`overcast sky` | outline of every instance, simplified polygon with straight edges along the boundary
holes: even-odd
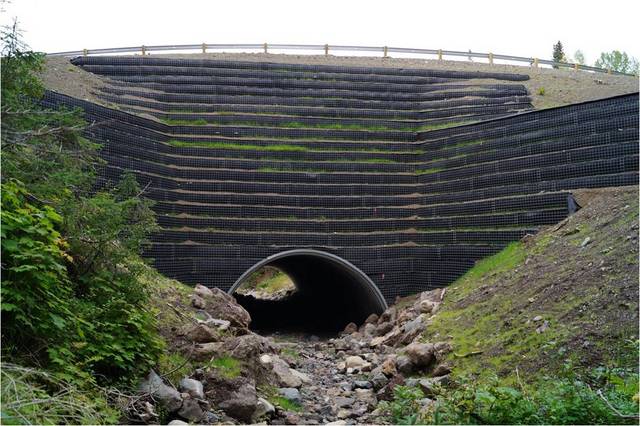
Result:
[[[530,1],[452,0],[430,1],[352,1],[344,0],[300,1],[257,1],[239,0],[215,1],[110,0],[106,1],[76,0],[14,0],[5,5],[1,23],[6,24],[16,17],[23,30],[26,42],[35,50],[49,52],[95,48],[163,44],[222,43],[263,43],[378,45],[486,52],[551,59],[553,43],[561,39],[570,58],[577,48],[584,52],[587,63],[592,64],[602,51],[621,50],[640,58],[638,22],[640,2],[613,0],[593,2],[589,1],[538,0]]]

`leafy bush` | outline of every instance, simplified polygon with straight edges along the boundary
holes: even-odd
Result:
[[[58,378],[77,384],[127,382],[146,372],[156,361],[163,344],[155,329],[155,317],[147,310],[148,288],[139,280],[143,264],[138,256],[147,235],[155,229],[155,220],[148,201],[140,197],[141,191],[133,175],[127,175],[114,187],[106,186],[96,193],[94,167],[99,163],[98,146],[81,137],[85,124],[78,111],[44,109],[39,100],[45,90],[35,74],[42,68],[43,55],[25,50],[14,27],[11,32],[3,32],[1,130],[2,160],[2,290],[3,356],[26,365],[36,365],[56,373]]]
[[[426,418],[427,422],[439,424],[625,424],[638,423],[633,417],[638,411],[638,404],[632,399],[638,388],[637,375],[631,375],[626,378],[614,375],[617,379],[603,384],[602,396],[586,383],[576,378],[547,378],[528,386],[520,384],[517,389],[495,378],[479,383],[467,378],[459,378],[452,388],[438,390],[437,403]],[[626,417],[620,416],[608,406],[603,397],[621,413]]]
[[[538,89],[538,95],[540,96],[544,96],[546,92],[544,87],[542,87]]]
[[[63,219],[49,206],[38,208],[27,202],[28,194],[22,184],[11,181],[2,185],[2,314],[5,352],[14,356],[25,354],[34,359],[45,360],[66,379],[89,379],[88,373],[108,379],[132,377],[153,365],[162,345],[156,334],[153,315],[144,308],[147,298],[147,289],[136,279],[141,267],[131,256],[144,240],[145,232],[155,223],[146,201],[133,198],[118,198],[123,189],[121,185],[111,193],[98,193],[93,197],[80,199]],[[62,238],[59,228],[65,228],[66,240]]]
[[[19,182],[12,181],[2,184],[1,238],[2,268],[1,307],[3,326],[3,343],[10,345],[20,345],[26,341],[31,341],[31,345],[45,345],[58,339],[66,338],[69,320],[75,316],[71,307],[70,298],[73,293],[72,285],[68,278],[65,259],[68,255],[65,251],[67,246],[57,229],[62,220],[61,216],[48,206],[40,208],[29,203],[27,199],[28,195],[23,185]]]
[[[420,401],[425,397],[423,393],[419,388],[404,386],[395,386],[393,390],[393,400],[389,402],[383,400],[378,407],[390,418],[392,424],[406,425],[424,424],[424,415],[422,406]]]

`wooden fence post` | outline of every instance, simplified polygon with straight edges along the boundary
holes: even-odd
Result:
[[[143,44],[141,47],[141,50],[143,57],[146,53],[146,48]]]
[[[389,47],[385,46],[383,48],[383,57],[386,58],[387,58],[388,54],[388,48]]]
[[[329,45],[327,44],[325,44],[324,48],[325,56],[328,56],[329,52]]]
[[[205,54],[206,52],[206,43],[202,43],[202,53]]]
[[[535,68],[538,68],[539,66],[539,62],[538,58],[534,58],[533,60],[533,64]]]
[[[612,74],[612,73],[611,69],[607,69],[607,74]]]
[[[268,53],[268,47],[266,41],[263,45],[263,49],[265,54]]]
[[[88,56],[88,49],[84,48],[86,49],[83,49],[83,56]]]
[[[494,63],[493,58],[493,53],[489,53],[488,56],[490,66],[491,65],[495,64]]]
[[[438,60],[441,61],[442,61],[443,58],[442,49],[439,49],[438,52]]]
[[[574,65],[574,71],[578,71],[579,69],[579,65],[580,64],[576,63]]]

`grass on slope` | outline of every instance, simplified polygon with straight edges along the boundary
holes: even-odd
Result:
[[[392,127],[381,125],[350,123],[310,123],[291,121],[293,122],[269,123],[250,121],[242,121],[218,123],[214,121],[210,122],[202,118],[196,119],[182,119],[162,118],[159,120],[168,125],[195,125],[199,126],[204,125],[228,126],[255,127],[283,128],[292,129],[301,129],[342,130],[371,131],[394,131],[417,132],[442,129],[477,122],[467,120],[463,121],[440,123],[427,124],[416,126]]]
[[[284,144],[280,144],[258,145],[241,143],[225,142],[201,141],[189,141],[169,140],[166,144],[177,147],[200,147],[216,149],[243,150],[272,151],[278,152],[287,151],[314,152],[356,152],[363,153],[367,152],[374,153],[405,154],[423,154],[424,150],[409,150],[397,151],[369,148],[347,149],[349,150],[334,148],[315,148],[311,149],[303,146]]]
[[[503,251],[479,263],[447,289],[445,301],[425,336],[430,341],[444,340],[449,336],[454,349],[449,358],[457,375],[468,375],[513,377],[517,367],[523,376],[531,378],[563,370],[567,363],[586,370],[599,367],[637,369],[638,307],[638,195],[636,187],[632,189],[601,190],[584,208],[562,222],[524,241],[511,244]]]

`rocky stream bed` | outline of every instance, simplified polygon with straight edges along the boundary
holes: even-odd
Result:
[[[193,368],[176,383],[172,383],[159,372],[151,371],[139,388],[141,396],[129,404],[129,420],[141,423],[165,422],[171,424],[261,423],[266,424],[338,424],[385,423],[386,413],[379,406],[380,401],[392,399],[393,387],[402,384],[418,385],[428,396],[436,384],[446,381],[450,368],[442,359],[452,349],[446,342],[422,342],[422,335],[443,297],[443,289],[419,294],[403,307],[393,306],[380,315],[373,314],[362,324],[348,324],[343,332],[333,338],[301,334],[274,334],[262,336],[249,330],[250,316],[232,297],[219,290],[196,286],[192,293],[165,302],[182,321],[165,330],[172,349],[185,356]],[[426,397],[421,402],[426,410],[434,401]]]

